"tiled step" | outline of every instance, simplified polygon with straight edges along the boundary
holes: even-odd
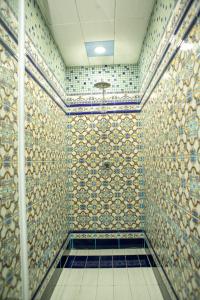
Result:
[[[81,256],[77,256],[72,255],[68,256],[62,256],[62,257],[57,267],[58,268],[140,268],[155,267],[155,263],[152,256],[150,255],[115,255],[93,256],[86,256],[88,255]]]
[[[146,253],[145,248],[130,248],[126,249],[77,249],[67,250],[65,254],[68,256],[68,255],[77,256],[92,256],[115,255],[145,255]]]
[[[112,238],[114,239],[71,239],[68,245],[68,249],[116,249],[135,248],[147,248],[147,245],[144,238],[140,238],[122,239],[123,238],[116,239]]]

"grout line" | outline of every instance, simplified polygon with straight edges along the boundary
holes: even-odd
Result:
[[[114,49],[113,58],[113,66],[115,63],[115,44],[116,30],[116,9],[117,5],[116,4],[116,0],[115,0],[114,5],[114,47],[113,51]]]
[[[80,16],[77,3],[77,0],[75,0],[76,11],[79,22],[80,27],[81,31],[82,38],[84,43],[84,48],[86,55],[89,67],[90,65],[91,67],[89,58],[88,56],[87,53],[85,46],[86,39],[85,38],[84,31],[82,25]]]

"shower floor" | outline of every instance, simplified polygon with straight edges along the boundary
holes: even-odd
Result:
[[[154,263],[151,256],[147,256],[144,248],[139,249],[124,249],[78,250],[72,250],[68,253],[69,257],[63,255],[60,265],[62,272],[51,297],[51,300],[136,300],[159,300],[163,299],[161,292],[153,272]]]

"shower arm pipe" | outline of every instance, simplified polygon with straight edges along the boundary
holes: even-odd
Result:
[[[25,91],[25,0],[19,0],[18,5],[18,35],[19,33],[18,42],[18,181],[19,203],[19,215],[20,237],[20,254],[21,264],[22,298],[24,300],[30,300],[29,291],[29,283],[28,260],[28,255],[27,232],[27,226],[26,203],[25,175],[25,101],[24,97]]]

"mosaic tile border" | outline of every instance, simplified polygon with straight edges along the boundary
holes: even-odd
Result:
[[[112,65],[108,64],[109,65],[84,66],[67,67],[66,78],[67,84],[66,88],[66,92],[70,95],[78,95],[76,94],[85,95],[97,95],[102,93],[98,89],[94,87],[94,84],[98,82],[103,80],[107,81],[112,85],[107,89],[107,93],[137,93],[139,90],[139,69],[137,64],[116,64]]]
[[[116,238],[124,239],[128,239],[132,238],[133,239],[140,238],[144,238],[145,236],[144,232],[142,231],[134,231],[134,229],[131,233],[131,231],[121,232],[123,231],[115,232],[108,231],[104,232],[85,232],[79,233],[73,232],[69,234],[70,239],[108,239],[118,239]]]
[[[70,97],[68,102],[72,104],[67,104],[67,108],[68,114],[76,115],[83,114],[92,114],[111,113],[132,112],[139,112],[141,108],[140,103],[141,99],[141,95],[137,93],[133,93],[131,94],[105,94],[104,103],[102,100],[102,94],[98,95],[86,96],[85,95]]]
[[[139,104],[141,100],[141,94],[139,93],[108,93],[106,92],[104,96],[104,101],[102,101],[102,92],[97,95],[92,95],[90,94],[89,96],[82,94],[84,95],[67,96],[67,101],[66,106],[68,107],[72,107],[75,105],[101,105],[112,104],[116,105],[119,103],[123,103],[130,102],[134,104]]]

